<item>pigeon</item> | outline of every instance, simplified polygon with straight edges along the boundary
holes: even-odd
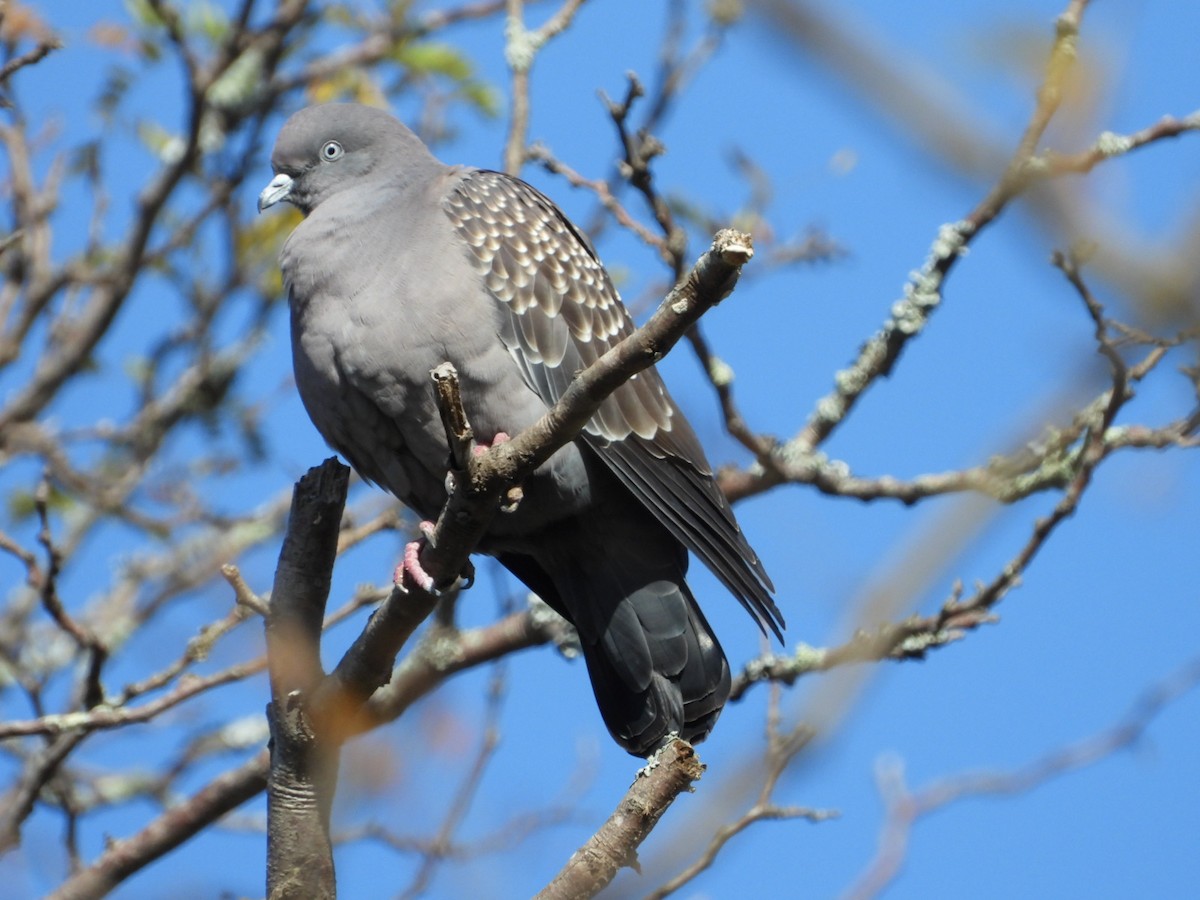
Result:
[[[442,164],[400,120],[378,107],[336,103],[303,108],[285,121],[271,156],[274,177],[259,196],[259,211],[287,201],[304,215],[281,248],[280,261],[289,307],[295,381],[305,409],[322,437],[366,480],[384,488],[425,519],[435,519],[445,502],[448,448],[429,373],[447,360],[459,371],[464,409],[481,443],[492,444],[533,424],[561,397],[572,378],[635,328],[589,239],[541,192],[518,178],[498,171]],[[780,636],[783,625],[770,578],[737,524],[696,436],[653,367],[635,375],[606,399],[579,435],[528,477],[516,509],[496,515],[478,546],[576,627],[599,710],[615,741],[635,756],[649,756],[675,735],[694,743],[708,736],[730,692],[730,665],[685,580],[689,549],[712,571],[762,628]]]

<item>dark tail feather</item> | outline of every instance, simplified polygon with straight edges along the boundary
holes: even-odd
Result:
[[[660,582],[628,595],[618,603],[606,632],[593,644],[584,643],[584,652],[597,702],[610,734],[631,753],[643,757],[657,750],[672,732],[693,743],[704,740],[712,729],[730,692],[730,672],[725,656],[685,585],[668,585]],[[670,616],[671,632],[654,627]],[[634,634],[640,629],[640,641]]]
[[[687,564],[686,551],[660,527],[654,527],[633,540],[609,533],[603,562],[593,562],[584,555],[555,559],[550,573],[539,559],[503,554],[500,561],[578,628],[596,700],[610,733],[631,755],[648,756],[661,746],[668,734],[675,733],[693,743],[704,739],[711,730],[730,692],[730,671],[723,652],[684,580]]]
[[[731,673],[724,653],[698,605],[684,584],[688,604],[689,626],[689,657],[698,660],[699,664],[687,667],[681,672],[680,689],[684,702],[685,729],[680,735],[693,744],[705,739],[711,731],[729,696],[731,688]]]

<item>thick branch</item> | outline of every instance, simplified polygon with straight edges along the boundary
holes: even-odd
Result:
[[[268,801],[268,841],[267,892],[271,900],[336,897],[328,819],[336,782],[339,742],[315,728],[307,713],[307,692],[324,678],[320,660],[320,639],[350,471],[332,458],[307,473],[296,485],[287,532],[279,559],[266,627],[272,697],[268,712],[272,735]]]
[[[538,900],[562,900],[592,897],[609,884],[623,866],[636,867],[636,851],[675,799],[701,777],[704,769],[690,744],[680,739],[666,745],[636,780],[607,821],[572,857],[556,877],[537,896]]]
[[[265,751],[220,776],[192,796],[177,803],[132,837],[112,842],[94,863],[76,873],[51,896],[52,900],[82,900],[102,897],[138,870],[160,858],[266,788],[270,762]],[[412,653],[398,670],[387,688],[374,697],[369,709],[371,725],[391,721],[450,676],[520,650],[554,640],[565,623],[556,616],[539,615],[535,609],[512,615],[487,627],[439,636],[438,653]]]

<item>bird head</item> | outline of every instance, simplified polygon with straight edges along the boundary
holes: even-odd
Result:
[[[291,203],[307,215],[327,198],[350,186],[357,186],[374,179],[382,183],[402,182],[426,165],[440,166],[422,142],[396,118],[384,110],[358,104],[336,103],[310,107],[293,114],[280,131],[271,158],[274,177],[258,196],[258,208],[260,212],[281,202]]]

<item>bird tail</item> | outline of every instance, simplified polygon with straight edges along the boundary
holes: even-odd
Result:
[[[642,757],[652,754],[672,732],[695,744],[709,735],[730,693],[730,670],[723,651],[682,577],[675,581],[656,580],[624,592],[605,592],[612,613],[596,634],[585,634],[586,626],[579,626],[584,654],[597,703],[609,732],[628,752]],[[585,601],[595,609],[601,591],[588,591]]]
[[[577,628],[597,702],[609,732],[632,755],[647,756],[659,748],[672,732],[693,743],[704,739],[711,730],[730,692],[730,671],[724,653],[686,583],[687,551],[647,515],[643,522],[626,522],[601,534],[587,534],[585,544],[573,534],[559,534],[540,543],[538,558],[502,553],[499,560]],[[604,553],[579,553],[579,546],[604,546]]]

